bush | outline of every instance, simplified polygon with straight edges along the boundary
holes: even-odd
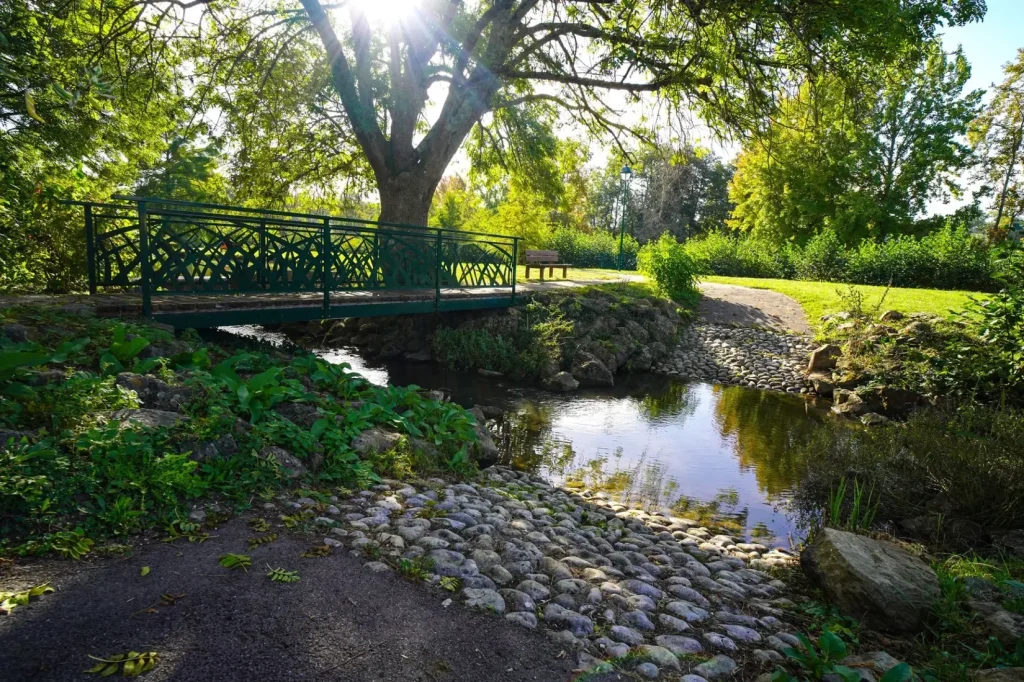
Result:
[[[619,244],[618,236],[610,232],[599,230],[589,233],[567,228],[559,228],[553,233],[546,247],[559,252],[560,261],[579,267],[596,268],[618,268]],[[637,254],[640,246],[635,238],[627,234],[623,241],[623,269],[634,271],[637,267]]]
[[[677,301],[692,303],[699,295],[696,282],[697,269],[694,262],[687,253],[684,245],[678,243],[673,235],[666,232],[656,241],[649,242],[640,249],[638,256],[638,269],[652,280],[662,292]]]
[[[846,249],[836,233],[828,229],[820,231],[809,240],[802,250],[795,254],[795,275],[797,279],[816,281],[839,282],[848,281],[847,269],[848,257]]]
[[[717,232],[710,232],[702,236],[688,240],[684,245],[686,252],[694,262],[700,274],[711,274],[725,276],[781,278],[791,278],[794,274],[790,248],[781,248],[766,241],[753,238],[732,236]]]
[[[908,287],[992,291],[998,288],[997,279],[1000,274],[995,265],[995,250],[971,234],[966,227],[949,224],[921,238],[903,235],[880,242],[865,238],[856,247],[846,247],[833,230],[820,230],[804,247],[788,244],[776,244],[748,236],[733,236],[715,232],[685,242],[686,253],[695,261],[699,273],[725,276],[794,279]]]

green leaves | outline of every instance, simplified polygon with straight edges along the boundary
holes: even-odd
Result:
[[[17,592],[6,592],[0,591],[0,613],[10,614],[16,606],[28,605],[32,597],[41,597],[42,595],[54,592],[54,590],[48,583],[44,583],[26,590]]]
[[[159,657],[157,652],[147,652],[141,653],[132,651],[125,654],[117,654],[106,657],[88,656],[99,664],[85,671],[86,673],[106,677],[112,676],[120,670],[122,677],[136,677],[153,669],[157,664]]]
[[[78,526],[75,530],[57,533],[52,543],[53,549],[65,557],[70,559],[77,560],[91,551],[94,541],[86,536],[84,530]]]
[[[914,679],[914,672],[910,665],[904,662],[899,664],[888,671],[880,678],[879,682],[912,682]]]
[[[219,564],[224,567],[232,570],[241,568],[243,571],[247,572],[247,568],[251,566],[251,558],[246,555],[229,553],[222,555],[219,559]]]
[[[281,568],[271,568],[266,575],[272,581],[282,583],[292,583],[300,581],[300,577],[297,571],[288,570]]]
[[[101,355],[99,363],[101,372],[105,377],[125,371],[129,363],[139,355],[150,344],[149,340],[141,336],[134,336],[131,340],[127,338],[127,331],[124,325],[118,325],[113,331],[113,341],[108,350]]]
[[[140,570],[140,577],[144,577],[150,574],[151,570],[149,566],[142,566]]]

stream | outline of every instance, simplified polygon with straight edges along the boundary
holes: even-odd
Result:
[[[505,415],[495,423],[496,441],[508,464],[544,475],[551,483],[603,491],[627,504],[665,511],[715,525],[767,545],[787,547],[804,535],[790,506],[793,491],[805,467],[797,446],[820,426],[825,410],[800,396],[740,387],[681,381],[658,375],[617,375],[614,389],[583,389],[571,394],[557,394],[489,377],[448,371],[430,363],[370,362],[351,348],[309,349],[331,362],[349,364],[351,369],[375,384],[411,385],[447,391],[452,400],[464,406],[482,405],[500,408]],[[273,342],[283,342],[285,336],[256,327],[223,327],[221,332]]]

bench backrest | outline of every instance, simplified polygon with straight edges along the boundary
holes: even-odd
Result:
[[[559,254],[557,251],[547,250],[525,250],[525,258],[526,262],[557,262],[559,258]]]

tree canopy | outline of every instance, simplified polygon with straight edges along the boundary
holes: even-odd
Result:
[[[938,44],[931,44],[916,60],[879,70],[871,82],[877,83],[877,89],[852,89],[843,80],[830,76],[807,80],[796,96],[783,101],[778,115],[766,133],[750,142],[738,159],[730,196],[737,205],[728,223],[735,228],[777,240],[794,239],[803,242],[820,229],[832,229],[848,244],[866,237],[883,238],[890,235],[914,232],[928,201],[960,194],[959,175],[972,164],[971,150],[962,141],[979,109],[982,91],[962,92],[971,71],[960,51],[947,56]]]

